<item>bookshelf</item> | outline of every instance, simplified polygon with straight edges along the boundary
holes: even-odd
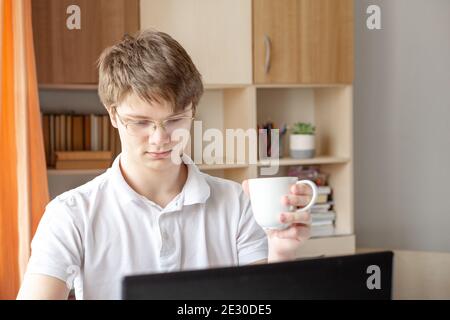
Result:
[[[329,175],[329,184],[333,191],[334,209],[336,215],[334,236],[312,238],[301,249],[298,256],[305,257],[323,255],[352,254],[355,249],[353,200],[353,126],[352,122],[353,106],[353,85],[343,85],[319,84],[315,85],[251,85],[237,88],[207,89],[198,108],[198,119],[202,120],[204,128],[218,128],[222,131],[228,128],[240,128],[244,130],[255,127],[269,119],[277,123],[287,122],[289,124],[299,121],[310,121],[316,125],[316,157],[309,159],[293,159],[288,156],[288,135],[283,142],[283,156],[278,160],[279,170],[276,176],[286,176],[291,166],[319,165],[321,171]],[[256,164],[248,163],[248,156],[246,165],[199,165],[200,169],[212,175],[241,182],[245,179],[259,177],[261,168],[268,165],[267,160],[259,160]]]

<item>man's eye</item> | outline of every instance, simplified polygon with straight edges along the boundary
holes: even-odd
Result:
[[[147,126],[149,123],[149,121],[132,121],[134,122],[130,122],[130,124],[138,126]]]
[[[173,119],[167,120],[167,124],[175,124],[181,121],[183,119],[179,118],[177,119]]]

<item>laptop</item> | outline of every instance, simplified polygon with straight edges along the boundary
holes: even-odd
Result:
[[[387,251],[341,256],[313,258],[288,262],[200,270],[126,276],[122,283],[122,299],[171,300],[261,300],[300,299],[375,299],[390,300],[392,288],[392,274],[393,252]]]

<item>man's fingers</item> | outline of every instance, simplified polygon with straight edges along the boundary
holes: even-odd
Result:
[[[310,227],[306,225],[299,224],[295,224],[290,227],[284,230],[278,230],[276,235],[278,238],[287,239],[308,239],[310,236]]]
[[[305,212],[284,212],[280,214],[280,222],[283,223],[293,223],[310,224],[311,222],[311,214],[307,211],[303,211]]]
[[[291,195],[287,195],[283,196],[281,200],[283,205],[288,206],[304,207],[310,203],[312,197],[308,195],[295,195],[289,194]]]
[[[295,195],[312,195],[312,189],[309,185],[302,183],[300,184],[295,184],[290,187],[290,192]]]

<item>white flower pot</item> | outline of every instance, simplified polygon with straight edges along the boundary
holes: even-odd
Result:
[[[290,136],[290,157],[297,159],[304,159],[313,158],[315,155],[315,146],[314,141],[315,135],[292,134]]]

